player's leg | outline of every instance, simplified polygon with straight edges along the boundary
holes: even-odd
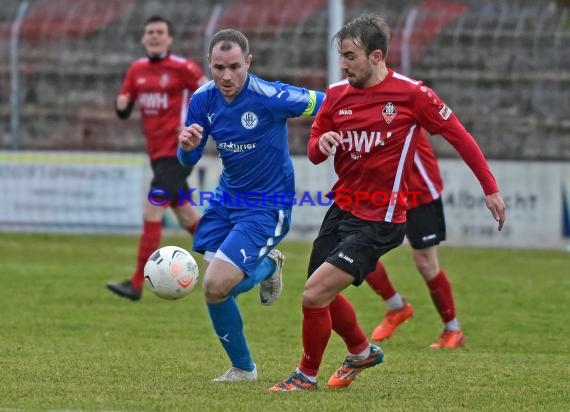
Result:
[[[243,329],[243,322],[240,310],[235,297],[230,291],[244,278],[244,273],[219,250],[209,264],[204,276],[203,287],[209,314],[214,329],[219,340],[231,361],[231,367],[222,375],[214,379],[214,382],[229,382],[252,381],[257,379],[257,370],[251,356],[249,348]]]
[[[317,373],[321,363],[324,352],[332,331],[332,321],[327,304],[335,298],[334,294],[330,297],[331,291],[324,290],[325,295],[330,299],[328,303],[326,297],[320,302],[310,302],[312,294],[323,293],[324,286],[314,285],[311,293],[306,296],[309,301],[305,304],[305,290],[303,294],[303,305],[302,338],[304,354],[296,369],[289,378],[272,386],[268,391],[296,391],[313,390],[317,388]],[[308,267],[308,273],[309,279],[305,286],[306,290],[311,278],[320,267],[325,264],[326,259],[340,240],[334,219],[340,219],[341,212],[334,204],[328,211],[324,219],[317,237],[314,241]],[[334,287],[332,293],[343,290],[343,286],[348,285],[354,281],[352,277],[327,263],[323,270],[326,274],[329,270],[338,276],[339,280],[331,279],[330,287]],[[323,305],[315,307],[315,303]],[[319,280],[320,276],[314,279]]]
[[[460,328],[456,315],[455,306],[451,285],[444,271],[439,265],[437,250],[437,245],[446,239],[446,230],[442,200],[438,198],[431,203],[409,210],[407,214],[408,220],[407,235],[413,250],[413,256],[416,267],[426,283],[435,306],[444,324],[444,329],[440,337],[431,347],[435,349],[446,348],[452,349],[462,346],[464,342],[464,335]]]
[[[200,221],[201,215],[197,208],[188,202],[189,201],[184,200],[182,205],[173,207],[173,210],[181,227],[185,228],[191,235],[194,235],[197,227]]]
[[[328,307],[314,308],[307,307],[303,304],[302,338],[303,342],[304,354],[296,369],[290,377],[270,387],[269,391],[277,392],[284,391],[301,391],[317,389],[317,373],[321,363],[324,352],[332,331],[332,321]],[[335,207],[331,207],[325,216],[318,235],[314,241],[310,256],[308,273],[310,278],[314,273],[325,261],[330,252],[335,248],[339,240],[334,219],[340,217],[340,211]],[[350,284],[353,279],[347,275],[346,281]]]
[[[464,335],[460,328],[456,315],[455,304],[451,285],[444,271],[438,266],[437,251],[436,245],[425,249],[414,250],[414,260],[419,271],[422,275],[430,292],[430,295],[444,325],[443,330],[438,340],[429,347],[437,349],[447,348],[454,349],[463,346],[464,342]]]
[[[272,260],[267,258],[272,246],[280,241],[289,229],[289,211],[264,209],[266,210],[256,210],[232,211],[229,217],[232,227],[216,251],[215,258],[208,267],[204,280],[204,288],[210,316],[215,330],[232,363],[232,368],[214,381],[247,381],[257,379],[257,370],[251,356],[243,328],[243,323],[235,295],[245,292],[258,284],[277,269]],[[198,230],[198,235],[209,226],[208,212]]]
[[[342,270],[327,262],[323,262],[311,276],[307,282],[303,293],[302,304],[303,317],[302,328],[303,356],[297,368],[289,378],[268,389],[275,392],[288,391],[298,391],[313,390],[317,388],[317,374],[321,364],[324,353],[333,329],[333,322],[329,308],[329,304],[334,301],[341,291],[353,282],[354,278]],[[359,325],[355,322],[352,330],[345,332],[354,334],[360,331],[360,339],[347,338],[350,341],[359,341],[356,349],[359,353],[366,349],[370,346]],[[344,309],[350,312],[352,316],[348,315],[356,320],[353,307],[346,300],[347,304]]]
[[[379,236],[377,225],[366,223],[340,210],[337,206],[333,204],[325,217],[318,236],[314,242],[309,265],[309,279],[306,283],[302,301],[303,313],[303,323],[302,327],[304,355],[296,370],[291,377],[271,387],[269,391],[295,391],[316,389],[316,377],[322,358],[333,328],[345,340],[349,353],[343,364],[328,381],[329,387],[339,388],[348,386],[360,371],[381,363],[383,355],[380,349],[370,344],[357,321],[353,306],[339,293],[351,284],[359,285],[364,279],[365,275],[373,269],[384,248],[388,250],[400,244],[403,238],[403,227],[393,241],[388,242],[386,237]]]
[[[260,284],[260,300],[263,305],[272,305],[282,293],[282,275],[284,256],[280,251],[274,248],[284,237],[288,232],[290,223],[291,209],[259,209],[240,211],[232,232],[226,241],[223,249],[242,269],[247,276],[240,282],[232,292],[234,296],[245,292]],[[226,244],[232,246],[226,248]]]
[[[144,280],[144,267],[149,257],[160,245],[162,229],[162,220],[167,206],[158,205],[146,200],[143,206],[143,229],[140,237],[138,246],[135,270],[131,278],[119,283],[111,282],[107,282],[107,288],[112,292],[119,296],[135,301],[141,299]],[[156,202],[161,204],[160,199],[155,198]],[[156,187],[152,181],[151,188]]]
[[[213,381],[218,382],[227,382],[250,381],[257,379],[257,371],[251,359],[247,342],[243,333],[243,324],[240,311],[235,298],[231,293],[233,289],[244,277],[244,273],[220,248],[231,232],[232,224],[230,216],[226,208],[221,204],[213,202],[205,211],[195,234],[193,245],[194,251],[204,254],[204,272],[202,287],[213,328],[219,340],[230,359],[232,365],[228,371]]]
[[[387,310],[381,323],[372,331],[371,339],[375,341],[380,341],[390,338],[400,324],[404,323],[413,316],[413,308],[394,288],[382,263],[378,260],[375,270],[366,276],[366,281],[373,291],[383,299],[387,307]]]
[[[170,194],[170,203],[181,227],[185,228],[190,234],[194,235],[201,216],[200,212],[193,204],[197,201],[190,190],[187,180],[189,175],[191,174],[192,168],[184,167],[180,165],[177,158],[175,162],[170,162],[168,166],[168,180],[166,183],[166,188]]]
[[[355,286],[359,286],[370,272],[375,268],[379,258],[403,242],[405,225],[382,222],[369,222],[360,220],[350,215],[339,226],[339,232],[342,240],[337,247],[328,257],[327,261],[351,275]],[[328,383],[329,388],[344,388],[350,385],[361,371],[368,368],[382,363],[384,354],[380,348],[369,343],[357,322],[354,310],[349,309],[350,304],[343,295],[338,295],[330,306],[333,328],[344,340],[347,346],[348,354],[340,368],[329,378]]]

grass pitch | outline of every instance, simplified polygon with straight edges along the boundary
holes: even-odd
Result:
[[[570,254],[561,252],[440,248],[440,261],[453,285],[459,319],[468,338],[464,350],[435,352],[426,347],[440,334],[440,321],[421,278],[414,269],[409,248],[401,246],[383,259],[397,289],[414,305],[416,315],[382,346],[386,353],[384,364],[364,372],[348,390],[331,391],[326,388],[327,377],[340,365],[346,353],[341,340],[333,334],[319,375],[320,390],[313,393],[267,393],[266,388],[290,375],[302,355],[300,298],[311,244],[285,242],[281,247],[286,256],[284,294],[273,307],[261,307],[256,289],[240,297],[239,301],[251,349],[261,377],[255,384],[214,384],[209,381],[224,372],[230,365],[211,327],[199,287],[182,301],[162,301],[147,291],[140,302],[132,303],[115,297],[104,287],[106,281],[129,278],[136,251],[137,237],[0,234],[0,411],[70,410],[157,411],[308,411],[455,410],[564,411],[570,404]],[[385,307],[368,286],[348,289],[346,294],[355,306],[362,325],[369,334],[381,318]],[[162,243],[190,248],[189,237],[168,237]]]

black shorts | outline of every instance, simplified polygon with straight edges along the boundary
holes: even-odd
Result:
[[[358,218],[347,212],[342,211],[334,202],[325,216],[318,235],[313,244],[308,270],[309,276],[325,261],[352,275],[355,279],[353,283],[356,287],[363,282],[367,274],[373,271],[379,258],[402,243],[405,235],[405,223],[399,224],[384,222],[376,222],[368,221]]]
[[[185,167],[181,165],[176,157],[169,157],[167,158],[161,158],[151,161],[151,166],[153,170],[153,178],[151,182],[151,190],[160,188],[166,191],[170,197],[170,204],[172,205],[176,204],[180,196],[179,197],[180,189],[184,194],[190,189],[187,180],[192,171],[192,167]]]
[[[440,197],[428,204],[418,206],[407,211],[407,222],[406,235],[413,249],[423,249],[437,245],[446,239],[446,229],[442,199]]]

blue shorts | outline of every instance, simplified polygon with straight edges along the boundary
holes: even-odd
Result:
[[[253,273],[261,261],[285,236],[289,231],[291,215],[291,208],[277,209],[255,207],[247,209],[229,207],[222,203],[211,201],[200,221],[194,237],[193,250],[200,253],[221,251],[237,266],[247,275]]]

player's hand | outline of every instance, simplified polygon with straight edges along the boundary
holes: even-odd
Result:
[[[202,139],[203,127],[198,124],[194,124],[183,128],[180,132],[178,136],[178,142],[183,151],[188,152],[196,148],[200,143]]]
[[[130,101],[130,97],[129,94],[121,94],[117,96],[116,103],[116,109],[120,111],[122,111],[126,110],[128,106]]]
[[[328,156],[335,155],[337,147],[341,144],[342,138],[338,133],[333,131],[328,132],[323,134],[319,139],[318,145],[320,150],[322,154]]]
[[[506,209],[505,204],[499,192],[497,192],[492,194],[485,196],[485,202],[487,207],[491,212],[495,220],[498,221],[498,230],[501,231],[503,227],[505,220],[505,213]]]

